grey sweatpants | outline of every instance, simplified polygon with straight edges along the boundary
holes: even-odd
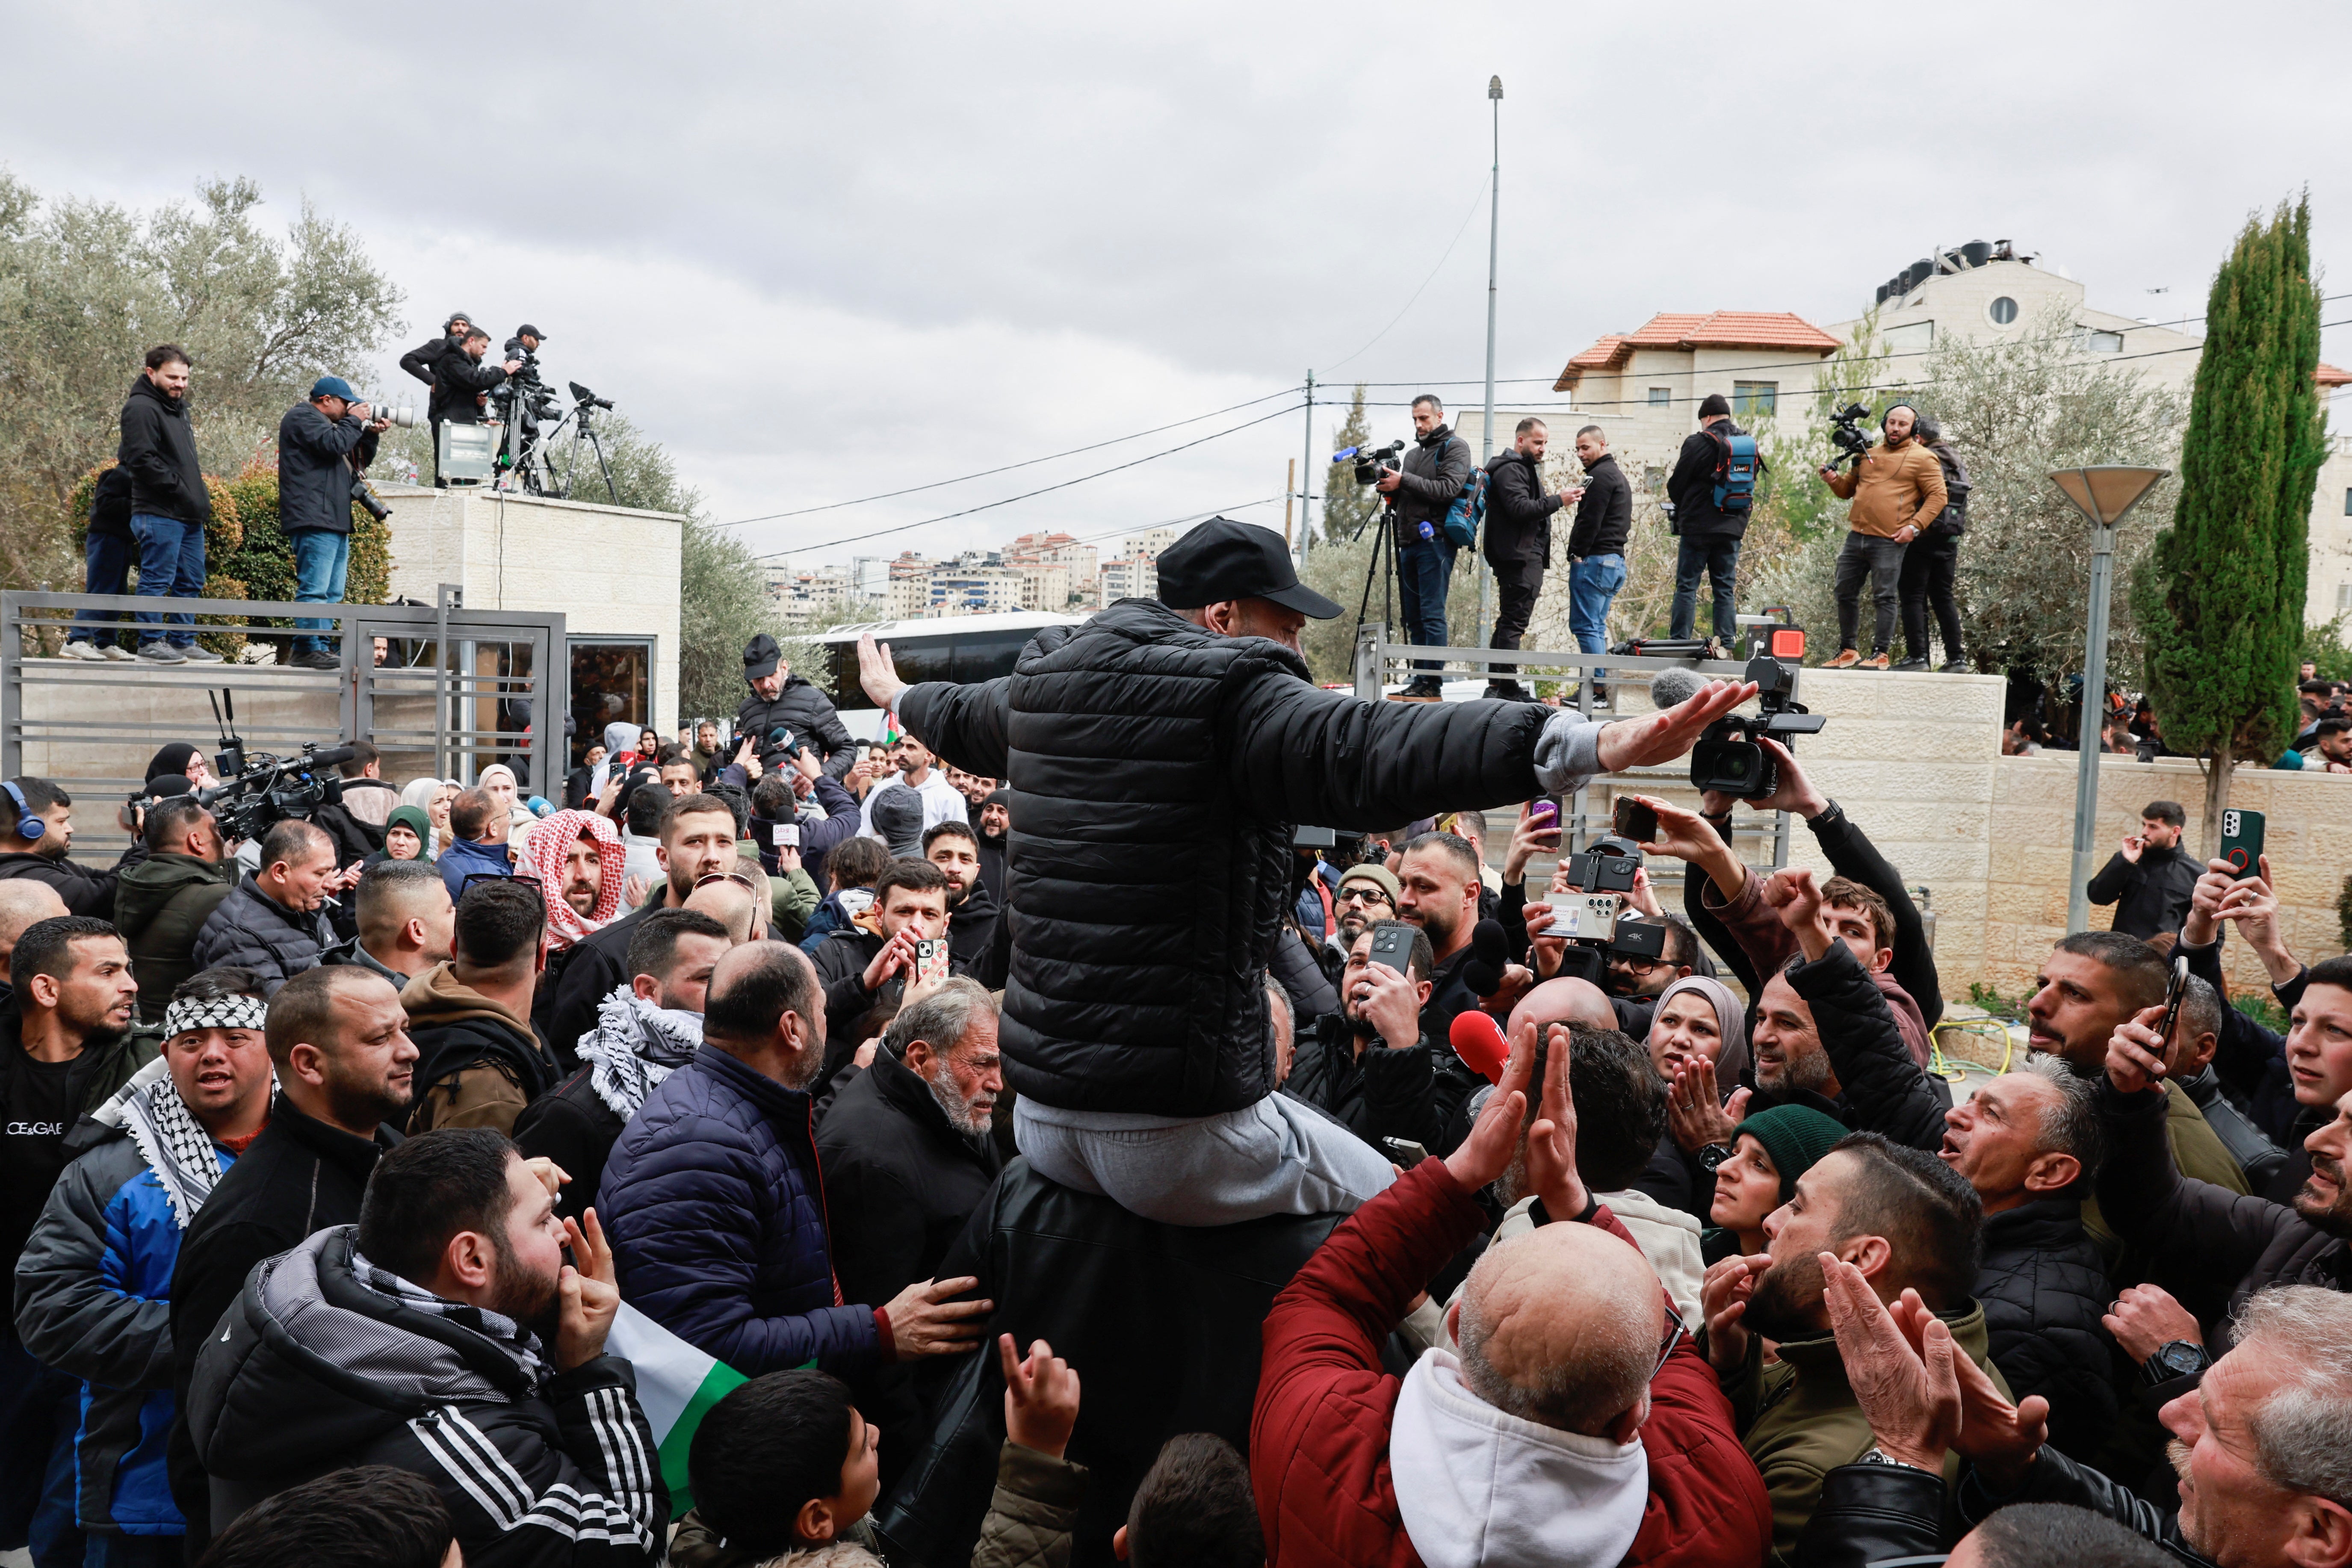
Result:
[[[1306,1103],[1277,1093],[1239,1110],[1199,1119],[1072,1110],[1041,1104],[1024,1095],[1015,1102],[1014,1132],[1019,1149],[1039,1173],[1076,1191],[1109,1197],[1142,1219],[1189,1226],[1215,1226],[1277,1215],[1305,1215],[1351,1209],[1393,1183],[1392,1165],[1344,1125]]]

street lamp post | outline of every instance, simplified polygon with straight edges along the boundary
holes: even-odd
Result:
[[[1499,106],[1504,95],[1498,74],[1491,78],[1488,91],[1493,126],[1493,158],[1490,195],[1490,248],[1484,406],[1482,420],[1482,463],[1492,457],[1495,445],[1493,428],[1496,339],[1496,262],[1499,231]],[[1471,565],[1478,584],[1476,619],[1474,630],[1478,637],[1486,635],[1486,576],[1477,553]],[[1494,679],[1491,668],[1485,671],[1490,685]]]
[[[2092,875],[2104,708],[2106,652],[2114,541],[2120,520],[2170,470],[2145,467],[2109,465],[2053,471],[2048,476],[2095,528],[2081,714],[2077,727],[2078,774],[2067,931],[2085,930],[2088,922],[2087,882]]]

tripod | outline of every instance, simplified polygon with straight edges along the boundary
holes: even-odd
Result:
[[[583,438],[590,445],[598,459],[599,468],[607,488],[609,500],[617,505],[617,493],[592,418],[594,400],[581,398],[566,418],[576,417],[572,462],[566,467],[565,493],[568,497],[574,488],[573,478],[578,467],[577,446]]]

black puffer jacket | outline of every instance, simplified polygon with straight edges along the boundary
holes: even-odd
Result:
[[[96,870],[70,858],[24,853],[0,854],[0,879],[27,878],[47,883],[57,891],[70,914],[111,920],[114,911],[119,873],[132,860],[129,854],[111,870]],[[143,858],[144,849],[134,842],[133,847]]]
[[[1011,782],[1008,879],[1015,936],[1001,1037],[1008,1080],[1016,1092],[1064,1109],[1199,1116],[1254,1104],[1275,1087],[1269,1019],[1260,980],[1290,900],[1294,825],[1410,821],[1440,810],[1507,804],[1539,793],[1538,751],[1555,788],[1597,768],[1598,728],[1529,703],[1372,703],[1310,685],[1300,657],[1269,639],[1218,637],[1154,601],[1128,599],[1076,627],[1047,627],[1023,653],[1012,676],[979,685],[919,684],[903,693],[897,710],[906,726],[952,765]]]
[[[1789,983],[1811,1011],[1818,1034],[1840,1084],[1841,1120],[1857,1130],[1876,1131],[1896,1142],[1933,1152],[1941,1148],[1950,1100],[1948,1086],[1920,1069],[1905,1044],[1882,990],[1843,942],[1832,942],[1821,960],[1797,963],[1785,972]]]
[[[300,912],[288,909],[262,892],[254,875],[248,874],[215,909],[197,935],[191,954],[192,973],[227,963],[255,969],[270,994],[294,975],[319,964],[323,951],[336,942],[324,911]]]
[[[856,759],[856,744],[840,720],[831,698],[796,672],[788,676],[778,696],[772,701],[752,692],[740,706],[735,721],[735,735],[752,737],[764,750],[775,727],[789,729],[794,741],[810,742],[820,752],[826,773],[836,780],[845,775]]]
[[[143,374],[134,381],[121,412],[118,461],[131,476],[131,512],[205,524],[211,519],[211,503],[202,478],[185,398],[172,399]]]
[[[477,396],[497,388],[507,377],[500,363],[476,360],[460,346],[454,345],[433,365],[433,389],[428,401],[428,418],[433,423],[478,424],[485,416]]]
[[[2117,1397],[2108,1373],[2113,1342],[2100,1322],[2113,1294],[2096,1246],[2083,1230],[2080,1199],[2053,1196],[1986,1216],[1982,1231],[1983,1255],[1974,1293],[1984,1308],[1990,1357],[2010,1385],[2012,1400],[2038,1393],[2050,1402],[2050,1442],[2073,1454],[2095,1454],[2117,1417]]]

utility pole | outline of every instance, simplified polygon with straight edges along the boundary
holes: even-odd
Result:
[[[1314,471],[1314,451],[1313,417],[1315,379],[1311,368],[1306,374],[1305,433],[1300,470],[1303,477],[1297,487],[1299,501],[1299,528],[1297,553],[1302,565],[1311,548],[1311,526],[1308,502]]]
[[[1498,74],[1491,78],[1487,94],[1492,107],[1493,138],[1492,187],[1490,193],[1490,247],[1481,464],[1491,458],[1495,447],[1493,428],[1496,305],[1496,268],[1499,226],[1499,107],[1504,93]],[[1473,629],[1475,636],[1483,636],[1486,621],[1486,574],[1480,561],[1474,558],[1473,568],[1478,584],[1476,621]]]

